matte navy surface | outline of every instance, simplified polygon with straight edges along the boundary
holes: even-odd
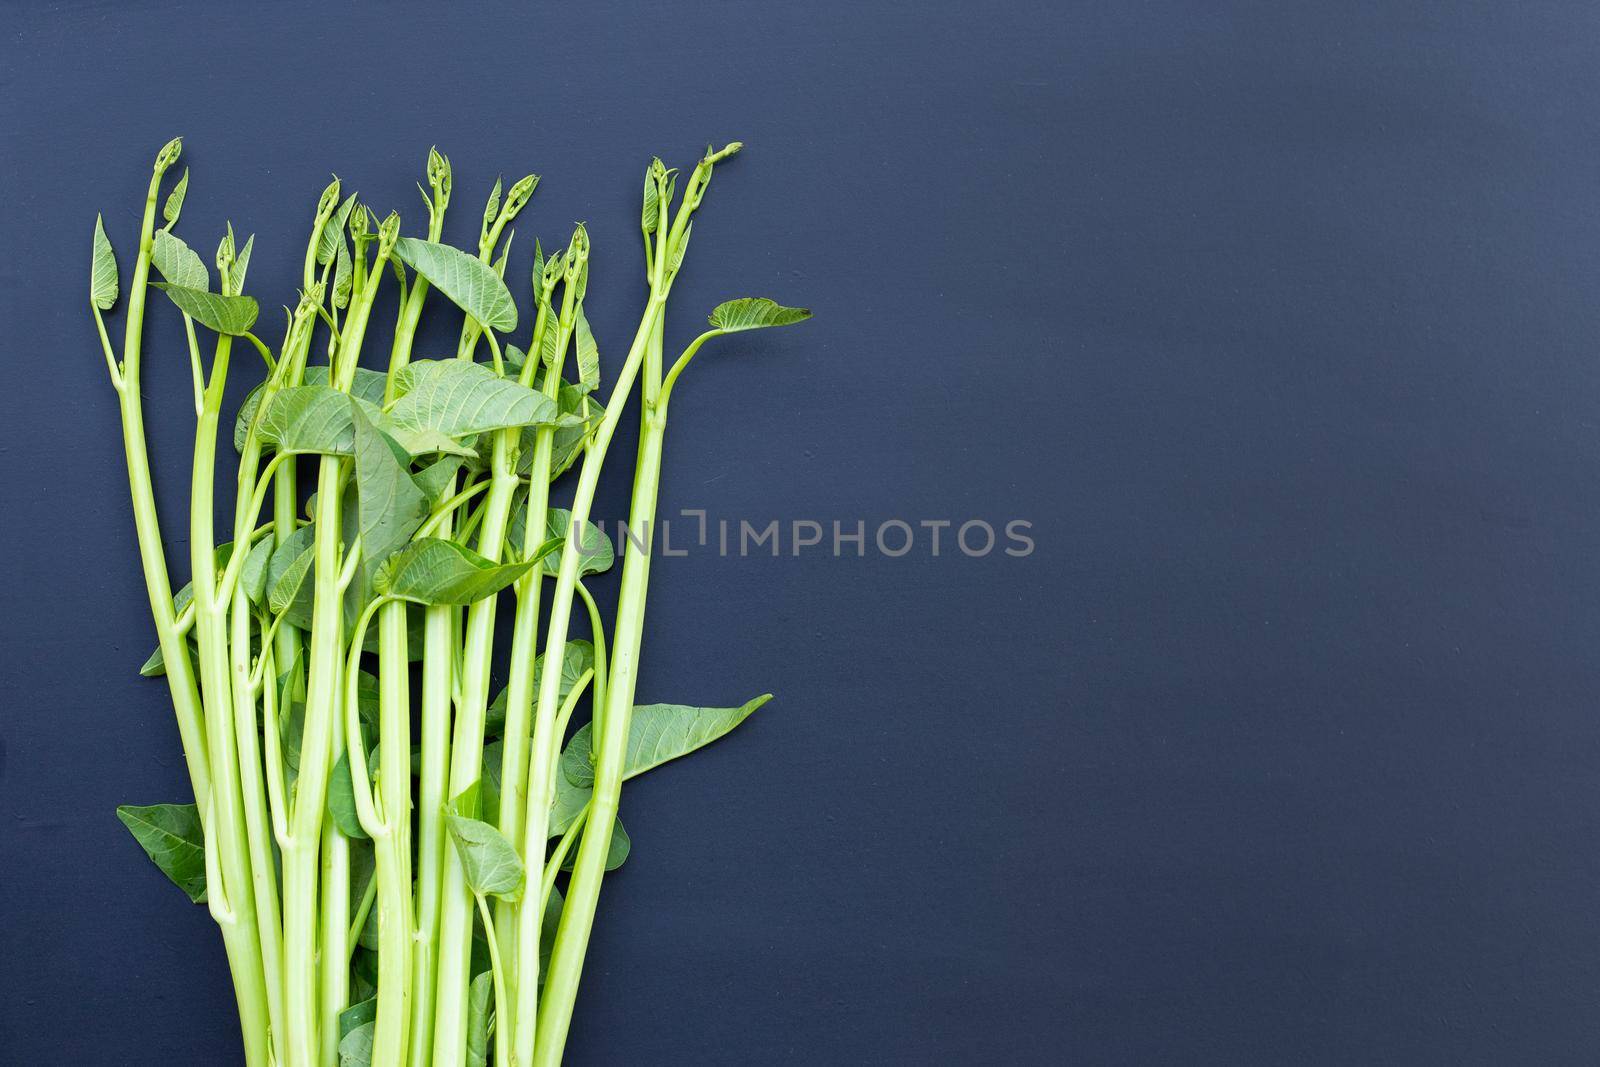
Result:
[[[90,233],[99,210],[127,270],[152,153],[180,132],[194,173],[180,231],[209,251],[225,219],[258,236],[249,287],[269,309],[292,299],[305,226],[329,171],[418,227],[415,181],[434,142],[454,159],[457,189],[447,236],[466,243],[495,174],[545,176],[518,228],[512,275],[526,277],[535,233],[549,244],[586,218],[596,245],[589,303],[606,365],[614,371],[639,307],[638,188],[651,153],[684,166],[712,139],[749,142],[710,187],[668,327],[681,344],[718,300],[757,293],[814,308],[814,322],[706,350],[675,401],[661,505],[734,522],[734,550],[660,559],[654,574],[640,699],[732,704],[770,688],[779,698],[723,743],[628,786],[623,806],[635,853],[607,884],[571,1044],[573,1064],[1576,1064],[1600,1061],[1600,9],[1590,3],[1050,3],[346,4],[63,3],[6,5],[0,73],[5,607],[0,619],[0,1060],[21,1065],[234,1063],[237,1028],[217,931],[145,859],[113,814],[115,804],[186,799],[166,688],[135,675],[153,640],[133,540],[115,407],[86,306]],[[146,391],[156,469],[180,581],[191,413],[179,320],[164,306],[151,313]],[[923,520],[1031,522],[1032,555],[931,553]],[[737,522],[783,522],[783,555],[737,553]],[[917,529],[910,554],[879,552],[871,532],[893,518]],[[865,556],[831,554],[833,521],[868,529]],[[625,461],[602,486],[601,514],[625,513]],[[822,523],[824,545],[789,554],[793,520]]]

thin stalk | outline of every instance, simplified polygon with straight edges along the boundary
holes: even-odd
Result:
[[[411,967],[411,1020],[409,1028],[409,1067],[430,1067],[435,1009],[438,928],[446,843],[443,816],[450,752],[451,698],[455,683],[453,644],[458,622],[458,610],[449,606],[431,606],[425,609],[420,732],[421,763],[418,787],[415,912]],[[428,175],[433,192],[429,240],[438,241],[450,195],[451,182],[448,161],[431,151]],[[417,537],[436,532],[448,538],[454,509],[470,497],[458,499],[447,490],[447,503],[435,511]],[[406,315],[420,314],[428,283],[418,274],[407,298]],[[416,319],[408,316],[409,332],[397,335],[397,352],[403,335],[406,339],[405,360],[409,357]],[[394,377],[391,371],[385,398],[386,404],[392,400]]]
[[[388,602],[379,610],[379,680],[380,786],[383,833],[373,835],[375,862],[374,881],[378,889],[379,953],[378,999],[373,1048],[373,1062],[398,1065],[406,1061],[413,1011],[413,947],[417,937],[413,908],[410,851],[410,673],[406,604]],[[385,405],[393,403],[396,374],[410,362],[416,331],[430,283],[417,273],[403,298],[391,351],[385,389]],[[439,240],[448,193],[434,180],[434,196],[430,203],[429,241]]]
[[[347,981],[347,969],[330,961],[333,947],[324,943],[322,975],[317,967],[319,857],[325,830],[332,844],[325,866],[334,881],[324,886],[323,903],[326,917],[338,911],[338,923],[322,922],[324,936],[342,944],[348,921],[348,853],[335,827],[323,825],[328,781],[336,756],[336,721],[343,668],[343,591],[339,586],[342,500],[346,471],[341,456],[324,456],[319,460],[317,513],[315,519],[314,596],[303,737],[291,822],[292,846],[284,852],[286,1066],[307,1067],[337,1059],[337,1015],[344,1002],[335,1003],[331,994]],[[382,268],[394,243],[392,226],[380,242],[373,283],[353,299],[330,371],[330,386],[349,392]],[[335,987],[318,997],[319,982]]]
[[[596,773],[590,813],[579,849],[539,1006],[534,1062],[541,1067],[557,1067],[561,1062],[616,817],[641,644],[650,559],[649,544],[656,511],[667,398],[661,393],[663,317],[658,303],[655,316],[648,315],[635,344],[642,349],[642,428],[628,528],[646,531],[646,548],[626,554],[613,633],[610,672],[595,722],[597,740]],[[687,183],[682,202],[669,234],[664,226],[667,196],[658,196],[663,225],[658,228],[652,291],[664,300],[686,251],[692,213],[699,206],[715,162],[739,150],[737,142],[702,159]],[[560,577],[570,585],[576,572],[575,546],[568,544]],[[541,682],[540,718],[546,707],[546,693],[557,685],[547,666]],[[603,457],[604,443],[598,436],[583,469],[586,476],[597,449]],[[562,623],[571,603],[555,605]],[[548,794],[537,797],[548,814]],[[664,195],[663,179],[658,178],[658,190]],[[554,634],[558,620],[553,617],[550,631]],[[536,799],[530,787],[530,807]],[[541,755],[536,742],[534,760]]]
[[[141,382],[143,317],[146,304],[157,200],[168,153],[163,152],[149,184],[142,222],[139,249],[128,294],[128,305],[123,344],[123,360],[116,384],[135,529],[147,591],[191,785],[199,810],[204,811],[211,787],[202,704],[187,642],[178,627],[155,501],[144,428]]]
[[[492,978],[498,1014],[504,1007],[509,1005],[504,968],[494,923],[483,894],[473,894],[483,923],[490,957]],[[497,1067],[509,1067],[509,1052],[508,1027],[497,1022],[495,1033],[495,1060]]]
[[[553,794],[552,766],[559,743],[555,730],[560,701],[560,676],[579,568],[579,544],[570,537],[563,549],[554,592],[546,641],[544,669],[541,673],[527,777],[528,787],[521,852],[524,857],[542,856],[546,847],[549,811]],[[571,509],[573,529],[581,530],[590,515],[601,467],[644,358],[654,326],[666,298],[665,289],[653,289],[639,327],[592,442],[584,458]],[[534,1062],[536,1034],[544,1031],[538,997],[540,917],[533,908],[519,908],[517,942],[518,1002],[515,1020],[514,1061],[521,1067]]]
[[[379,967],[373,1063],[404,1064],[411,1011],[412,947],[415,935],[410,864],[410,672],[407,631],[407,607],[403,602],[386,603],[379,611],[379,786],[384,834],[374,837],[375,877],[379,894]]]
[[[455,1063],[464,1055],[470,974],[472,903],[458,853],[446,853],[442,885],[433,1051],[435,1063]],[[484,723],[488,701],[489,672],[497,597],[485,597],[467,607],[462,656],[461,699],[451,741],[449,796],[456,796],[477,782],[481,775]],[[483,507],[478,553],[494,562],[501,558],[512,500],[519,480],[514,470],[519,428],[497,432],[491,462],[490,486]],[[496,1017],[509,1024],[511,1012],[501,1009]]]
[[[426,892],[436,892],[437,922],[427,963],[433,969],[431,1035],[433,1063],[456,1063],[465,1055],[472,917],[459,855],[444,848],[443,803],[475,783],[481,775],[483,725],[488,699],[488,675],[497,597],[488,597],[468,607],[462,639],[461,666],[451,679],[451,690],[459,688],[456,719],[449,735],[448,780],[441,783],[442,767],[439,762],[430,765],[426,749],[423,754],[424,776],[431,770],[435,777],[423,787],[440,792],[428,831],[432,839],[420,842],[437,862],[437,888],[428,886]],[[493,561],[500,558],[512,495],[517,485],[515,451],[521,432],[514,429],[495,434],[488,494],[476,514],[469,517],[455,536],[464,542],[479,521],[483,521],[479,552]],[[458,358],[470,360],[481,332],[481,326],[468,314],[463,323],[457,349]],[[480,261],[489,262],[492,246],[480,241]],[[436,719],[448,715],[448,706],[433,709]],[[425,646],[425,658],[443,653]],[[432,612],[447,609],[430,608],[424,626],[432,622]],[[430,708],[423,708],[425,734]]]
[[[612,657],[602,706],[597,718],[596,774],[590,813],[577,855],[541,1001],[536,1063],[554,1065],[560,1063],[615,822],[640,649],[650,560],[648,541],[645,550],[625,553],[617,615],[612,634]],[[646,401],[628,528],[650,532],[654,525],[666,414]],[[652,338],[651,348],[658,348],[658,338]]]
[[[254,898],[254,884],[235,727],[227,622],[227,602],[218,598],[213,503],[217,427],[231,349],[231,337],[219,337],[195,437],[190,524],[192,583],[196,610],[194,629],[197,643],[209,749],[212,791],[208,799],[215,823],[207,829],[215,852],[232,921],[222,927],[244,1025],[247,1062],[264,1064],[269,1054],[270,1012]],[[235,547],[238,552],[249,551],[246,543]]]
[[[501,792],[497,826],[510,842],[520,845],[523,812],[526,805],[526,775],[538,639],[539,607],[543,581],[543,564],[515,583],[515,608],[508,677],[506,721],[502,736]],[[540,427],[535,433],[524,514],[524,544],[518,547],[524,559],[539,548],[546,531],[554,433],[554,427]],[[509,995],[515,999],[520,961],[515,947],[516,913],[523,903],[496,901],[497,929],[506,966]],[[558,397],[565,352],[572,333],[574,300],[570,288],[563,296],[563,307],[555,363],[545,373],[542,392],[553,400]],[[527,360],[521,375],[526,385],[537,368],[549,318],[549,286],[544,287]]]
[[[260,471],[261,442],[257,433],[258,420],[281,385],[281,376],[275,373],[268,378],[247,434],[239,468],[234,526],[234,552],[218,595],[229,604],[230,622],[229,656],[233,682],[234,732],[257,919],[270,1022],[273,1035],[285,1034],[281,915],[268,790],[258,738],[255,699],[257,690],[250,661],[251,616],[249,599],[236,584],[242,562],[250,548],[251,531],[267,484],[257,484],[258,474],[269,479],[293,462],[277,455],[265,471]],[[284,370],[293,370],[299,343],[308,344],[312,311],[303,300],[293,319],[286,342],[296,347],[282,353]],[[262,666],[270,659],[265,645],[272,637],[263,631]],[[277,686],[275,677],[266,684]]]

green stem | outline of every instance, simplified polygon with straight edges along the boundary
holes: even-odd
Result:
[[[495,926],[483,894],[473,894],[483,923],[489,952],[497,1015],[497,1022],[495,1030],[495,1060],[497,1067],[509,1067],[509,1052],[508,1027],[498,1020],[510,1005],[507,995],[505,972],[501,957]]]
[[[497,826],[514,846],[521,843],[521,824],[526,801],[528,751],[538,642],[539,607],[543,581],[542,563],[514,585],[515,611],[508,677],[506,722],[502,734],[501,792]],[[524,559],[538,549],[546,530],[554,434],[554,427],[540,427],[535,433],[529,473],[529,488],[524,510],[524,544],[517,547]],[[497,928],[506,965],[508,993],[520,1011],[524,1001],[517,993],[521,961],[516,947],[517,913],[523,902],[496,902]],[[544,377],[542,392],[553,400],[558,398],[565,352],[574,323],[572,294],[564,292],[562,317],[557,340],[557,355]],[[522,385],[531,383],[541,357],[543,339],[550,325],[549,288],[544,286],[526,364],[521,373]]]
[[[336,455],[319,459],[314,568],[314,593],[303,738],[291,822],[292,844],[284,853],[286,1067],[311,1067],[337,1058],[337,1014],[342,1009],[348,970],[339,962],[348,924],[348,844],[324,816],[329,775],[342,743],[335,728],[343,673],[343,592],[339,585],[344,461]],[[330,370],[330,385],[348,393],[388,248],[381,245],[373,281],[352,304]],[[318,975],[318,893],[319,859],[325,832],[329,842],[321,868],[330,879],[322,891],[322,974]],[[318,998],[319,982],[327,987]]]
[[[471,897],[458,854],[452,850],[445,855],[438,940],[441,947],[435,993],[434,1063],[458,1063],[466,1048],[466,1011],[469,996],[472,910]],[[484,723],[488,701],[490,657],[498,597],[490,596],[468,606],[463,639],[461,697],[451,742],[449,795],[453,797],[466,790],[481,778]],[[521,430],[513,429],[496,433],[478,548],[479,554],[492,561],[501,559],[512,500],[519,481],[515,472],[515,453]],[[511,1015],[509,1002],[496,1016],[509,1026]]]
[[[528,788],[521,853],[525,857],[542,856],[546,847],[549,812],[553,796],[552,770],[560,739],[555,734],[560,701],[560,676],[579,568],[579,544],[569,537],[561,555],[547,634],[544,667],[540,677],[528,771]],[[623,410],[637,378],[666,297],[665,289],[653,289],[636,335],[583,462],[571,510],[573,529],[581,530],[589,518],[602,465]],[[538,949],[542,916],[526,906],[518,913],[518,1006],[514,1050],[515,1062],[522,1067],[534,1062],[535,1048],[546,1030],[536,980],[539,964]]]
[[[446,849],[444,814],[450,753],[451,703],[455,677],[452,647],[457,626],[457,608],[439,605],[425,609],[420,731],[421,759],[418,793],[416,936],[413,958],[413,1003],[410,1050],[410,1067],[430,1067],[433,1046],[440,904]]]
[[[145,581],[191,785],[199,810],[204,811],[211,788],[202,705],[187,642],[177,626],[163,542],[154,497],[144,426],[141,381],[143,319],[147,295],[156,206],[163,169],[157,169],[150,182],[143,217],[139,250],[129,291],[118,396],[134,522]]]
[[[265,1063],[268,1052],[270,1013],[263,960],[262,937],[257,924],[254,883],[235,726],[226,601],[218,599],[213,498],[217,428],[232,339],[225,336],[218,339],[210,382],[205,391],[195,437],[190,523],[191,571],[195,608],[194,632],[197,644],[210,764],[212,791],[208,799],[215,822],[208,828],[232,921],[222,926],[240,1007],[248,1061]],[[248,545],[238,545],[237,551],[248,552]]]
[[[407,637],[407,606],[402,602],[386,603],[379,613],[379,734],[380,756],[379,787],[384,834],[374,838],[376,881],[379,893],[379,951],[378,1000],[372,1062],[397,1065],[405,1063],[411,1006],[411,962],[414,933],[410,865],[410,671]]]
[[[618,608],[612,635],[612,658],[598,722],[596,773],[590,813],[578,852],[540,1003],[535,1063],[545,1067],[556,1067],[561,1061],[615,823],[640,649],[650,560],[647,550],[626,552]],[[654,525],[665,420],[664,415],[647,400],[628,528],[649,532]],[[652,348],[659,345],[659,334],[653,331]]]

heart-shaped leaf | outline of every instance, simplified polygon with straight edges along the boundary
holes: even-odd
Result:
[[[473,892],[487,896],[495,896],[509,901],[517,899],[521,892],[524,880],[523,864],[515,849],[496,828],[478,819],[446,812],[448,829],[461,859],[466,880]]]

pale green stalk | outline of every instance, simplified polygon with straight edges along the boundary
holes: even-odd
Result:
[[[449,756],[450,704],[454,679],[452,646],[457,610],[449,606],[431,606],[425,609],[420,731],[421,763],[418,788],[417,871],[414,942],[411,963],[411,1018],[409,1037],[409,1067],[430,1067],[437,965],[436,943],[445,843],[443,812]],[[438,241],[451,190],[451,173],[447,159],[430,152],[429,178],[433,193],[428,240]],[[404,334],[409,344],[427,292],[427,281],[417,274],[408,297],[406,312],[411,332]],[[447,537],[450,519],[448,513],[439,521]],[[392,399],[393,373],[386,389],[386,402]]]
[[[441,848],[442,854],[433,1014],[432,1052],[434,1064],[456,1063],[465,1056],[473,917],[471,899],[457,852]],[[468,606],[463,633],[456,719],[450,740],[447,794],[440,803],[465,791],[480,779],[494,624],[498,597],[490,596]],[[479,554],[494,562],[501,558],[513,495],[517,486],[516,461],[520,427],[495,433],[488,488],[480,513]],[[508,199],[495,221],[485,217],[478,258],[487,264],[502,230],[531,194],[537,179],[531,176],[513,188],[525,190]],[[457,356],[469,360],[483,329],[470,316],[464,321]],[[497,1016],[509,1025],[510,1006],[507,1002]]]
[[[445,856],[441,905],[433,1051],[435,1064],[456,1063],[464,1056],[473,916],[472,901],[458,854],[452,849]],[[449,793],[453,798],[471,787],[481,777],[484,722],[488,701],[489,669],[497,598],[491,595],[468,606],[463,638],[461,693],[451,744]],[[516,444],[520,429],[497,432],[491,462],[491,474],[478,545],[479,555],[496,562],[501,558],[513,495],[519,481],[515,471]],[[509,1018],[509,1012],[497,1012],[498,1018]]]
[[[538,638],[539,607],[544,574],[542,566],[523,576],[514,587],[515,613],[508,672],[506,720],[502,735],[501,791],[497,827],[520,851],[522,818],[526,802],[526,774]],[[547,521],[554,427],[541,427],[535,432],[524,515],[523,559],[529,557],[543,542]],[[509,996],[515,1000],[520,962],[515,948],[516,912],[524,904],[496,900],[496,922]],[[568,286],[563,294],[562,310],[558,317],[557,358],[545,374],[542,392],[553,400],[559,396],[562,365],[575,322],[573,286]],[[550,297],[556,277],[553,271],[547,283],[541,278],[537,318],[521,383],[530,385],[541,360],[543,339],[550,326]],[[531,857],[523,855],[524,864],[533,862]]]
[[[281,353],[283,388],[302,384],[318,310],[331,289],[329,279],[334,264],[331,260],[320,281],[316,277],[316,256],[322,232],[338,205],[341,184],[336,177],[321,196],[304,257],[302,307],[309,306],[311,319],[292,356],[289,352]],[[274,536],[279,547],[297,530],[299,505],[296,463],[289,461],[280,466],[274,481]],[[275,636],[275,662],[285,670],[296,670],[295,687],[297,695],[303,695],[305,667],[300,658],[304,635],[293,624],[282,624]]]
[[[228,600],[230,616],[229,648],[234,700],[234,727],[261,950],[272,1032],[279,1041],[284,1033],[281,911],[268,788],[264,780],[255,704],[259,685],[277,686],[276,678],[268,674],[256,681],[250,660],[251,604],[237,580],[241,565],[231,562],[218,595]],[[294,380],[303,367],[316,312],[309,295],[303,297],[292,318],[279,363],[262,387],[256,414],[247,431],[238,473],[234,527],[235,559],[241,562],[250,549],[250,539],[261,500],[257,486],[262,448],[257,429],[261,415],[287,379]],[[292,461],[275,462],[266,475],[282,480]],[[273,766],[268,773],[281,775],[281,768]],[[268,656],[262,649],[264,671]],[[231,288],[236,294],[240,288],[236,282]]]
[[[668,394],[662,392],[662,304],[681,263],[687,241],[690,218],[700,202],[715,162],[739,150],[735,143],[701,160],[687,183],[682,204],[669,234],[665,222],[670,205],[663,180],[658,180],[659,212],[652,293],[656,311],[640,329],[643,346],[642,427],[628,528],[645,532],[646,549],[626,553],[611,651],[609,674],[594,726],[597,742],[594,789],[588,819],[579,847],[539,1006],[534,1061],[542,1067],[558,1067],[562,1058],[617,812],[642,632]],[[574,546],[569,545],[562,562],[561,581],[569,584],[577,579]],[[553,680],[548,663],[541,684],[541,718]],[[545,753],[548,777],[557,773],[554,754]],[[567,603],[554,606],[560,616],[570,612],[570,588]],[[543,816],[548,816],[549,793],[541,795]],[[533,759],[538,763],[541,754],[537,740]],[[530,786],[530,808],[536,798]]]
[[[546,641],[544,669],[541,673],[527,778],[528,788],[521,853],[525,857],[543,857],[546,846],[558,737],[554,736],[560,701],[560,676],[579,564],[579,539],[569,537],[561,555]],[[590,515],[601,467],[643,359],[653,325],[664,303],[666,292],[653,288],[642,320],[584,461],[572,505],[572,529],[581,530]],[[539,938],[542,918],[533,908],[519,908],[517,942],[518,999],[513,1055],[519,1067],[534,1061],[536,1029],[543,1030],[542,1022],[534,1023],[538,1013]]]
[[[291,843],[284,851],[286,1067],[310,1067],[317,1062],[327,1066],[330,1047],[336,1062],[338,1005],[332,1005],[328,996],[318,999],[318,864],[324,830],[328,779],[335,760],[335,732],[343,669],[343,591],[340,585],[341,507],[345,476],[343,458],[326,454],[319,459],[315,541],[313,623],[311,631],[304,729],[291,823]],[[398,218],[390,216],[382,231],[372,284],[353,297],[330,374],[330,386],[348,393],[380,276],[394,243]],[[330,974],[335,965],[347,972],[342,954],[335,963],[329,945],[324,945],[322,981],[337,987],[347,979]],[[346,854],[343,911],[335,932],[324,923],[324,933],[343,945],[348,917],[348,870]],[[337,847],[330,856],[332,874],[338,875]],[[340,896],[338,883],[325,890],[324,897]],[[333,1042],[317,1038],[331,1027]]]
[[[213,509],[216,440],[222,396],[226,381],[232,338],[224,335],[218,341],[195,437],[190,523],[191,573],[199,664],[209,750],[212,790],[207,802],[214,821],[207,828],[207,849],[215,852],[221,882],[208,885],[208,893],[220,895],[219,905],[229,919],[220,923],[228,949],[244,1030],[247,1062],[265,1064],[269,1055],[270,1012],[257,922],[245,807],[234,722],[226,598],[218,596]],[[234,546],[236,552],[248,551],[248,544]]]
[[[162,176],[177,158],[182,139],[175,139],[159,153],[148,189],[141,226],[139,248],[129,289],[121,365],[111,367],[118,398],[134,521],[144,577],[191,784],[199,810],[203,812],[211,790],[202,704],[186,639],[178,626],[155,501],[145,436],[141,387],[143,319],[147,296],[156,209]],[[90,303],[110,361],[111,355],[99,309]]]
[[[406,1062],[414,999],[413,946],[418,939],[413,910],[411,869],[410,674],[406,604],[392,601],[379,609],[379,719],[381,822],[377,833],[368,828],[374,844],[375,866],[374,879],[378,892],[379,966],[373,1062],[399,1065]],[[392,401],[396,373],[409,363],[416,331],[429,285],[420,273],[415,275],[402,305],[390,357],[385,401]],[[435,152],[430,153],[428,176],[434,195],[427,201],[430,213],[428,241],[438,241],[449,194],[449,165]]]

